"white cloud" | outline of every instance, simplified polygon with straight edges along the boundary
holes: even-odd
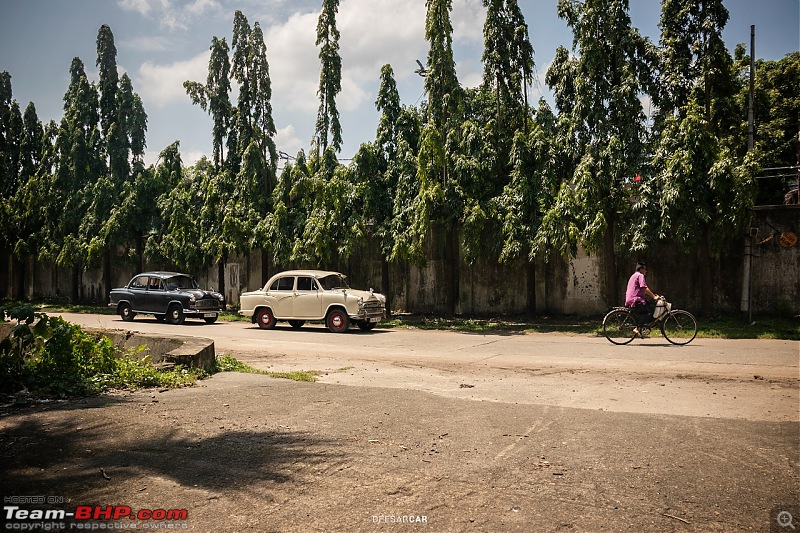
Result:
[[[299,138],[295,130],[294,126],[290,124],[284,128],[278,129],[275,138],[276,145],[278,149],[292,157],[294,157],[300,149],[307,144]]]
[[[150,13],[152,0],[119,0],[119,5],[123,10],[136,12],[144,16],[146,16]]]
[[[264,30],[273,91],[273,98],[277,106],[297,111],[315,111],[317,107],[316,92],[319,75],[319,66],[315,44],[316,14],[295,14],[282,25],[269,27]]]
[[[161,52],[170,50],[174,45],[173,41],[169,38],[164,36],[142,36],[118,42],[120,48],[124,48],[138,52]]]
[[[194,81],[205,82],[207,75],[210,51],[206,51],[188,60],[176,62],[169,65],[157,65],[149,61],[142,64],[139,68],[135,85],[147,108],[151,106],[162,108],[167,105],[175,102],[186,101],[188,97],[183,86],[184,81],[190,80]]]
[[[158,21],[159,26],[172,30],[187,30],[192,19],[204,16],[213,11],[221,11],[222,8],[218,0],[194,0],[190,2],[178,0],[118,0],[119,6],[124,10],[138,13],[143,16]]]

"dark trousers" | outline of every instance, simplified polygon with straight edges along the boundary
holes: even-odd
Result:
[[[652,321],[656,305],[656,301],[649,301],[645,302],[639,302],[631,309],[637,324],[637,327],[641,328],[643,326]]]

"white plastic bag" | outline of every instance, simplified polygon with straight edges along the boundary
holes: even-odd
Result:
[[[671,304],[670,304],[662,297],[657,300],[655,309],[653,315],[654,319],[659,319],[663,317],[671,308]]]

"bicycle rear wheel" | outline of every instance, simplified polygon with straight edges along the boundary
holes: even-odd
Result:
[[[698,327],[695,317],[687,311],[681,310],[672,310],[663,321],[662,326],[662,334],[669,342],[678,345],[685,345],[692,341],[696,336]]]
[[[603,334],[612,343],[618,345],[624,345],[630,343],[635,336],[634,331],[636,324],[635,319],[631,313],[625,310],[615,309],[608,313],[603,320]]]

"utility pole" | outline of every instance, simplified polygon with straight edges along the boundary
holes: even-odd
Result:
[[[752,325],[752,252],[753,236],[751,231],[748,231],[745,241],[743,268],[742,295],[740,309],[743,313],[747,313],[747,323]],[[752,150],[754,146],[754,89],[755,67],[755,25],[751,25],[750,54],[749,93],[748,120],[748,152]]]

